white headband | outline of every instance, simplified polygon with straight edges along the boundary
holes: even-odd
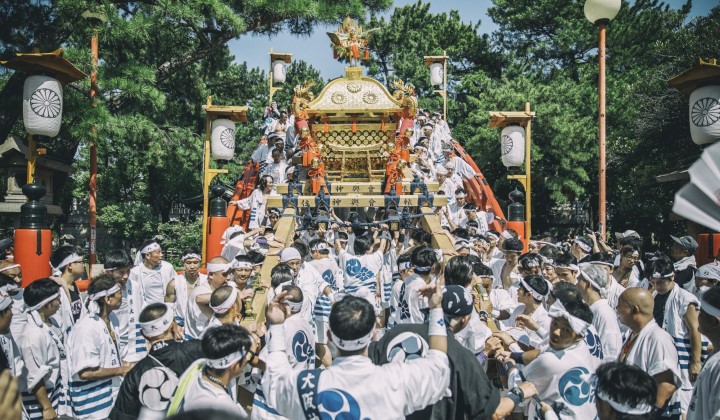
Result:
[[[556,263],[555,266],[557,268],[565,268],[578,272],[579,270],[579,266],[576,264],[560,264]]]
[[[712,305],[705,300],[701,298],[700,300],[701,310],[714,317],[720,317],[720,309]]]
[[[140,325],[143,333],[147,338],[151,338],[159,336],[166,332],[170,327],[174,319],[174,312],[166,305],[167,310],[164,315],[157,319],[152,321],[145,322],[141,322]]]
[[[414,271],[418,272],[418,274],[425,274],[430,272],[432,268],[432,266],[415,266],[414,269]]]
[[[409,270],[407,269],[411,268],[411,263],[408,261],[404,262],[402,262],[398,264],[398,270],[400,271]]]
[[[520,281],[523,287],[532,295],[535,300],[542,301],[544,298],[544,296],[531,287],[522,277]]]
[[[0,291],[3,291],[9,293],[14,292],[20,289],[16,284],[7,284],[1,287],[0,286]]]
[[[454,248],[455,248],[456,251],[458,251],[463,248],[470,248],[470,244],[466,241],[457,241]]]
[[[154,243],[149,244],[140,251],[141,254],[146,254],[157,250],[161,248],[161,246],[156,242],[152,242]]]
[[[592,247],[576,239],[573,244],[577,244],[580,248],[582,250],[587,253],[589,253],[592,251]]]
[[[181,260],[183,263],[187,260],[192,259],[196,259],[200,260],[202,259],[200,255],[193,253],[188,253],[183,256]]]
[[[93,294],[89,294],[87,298],[87,306],[89,313],[94,315],[99,313],[100,309],[96,301],[104,297],[109,296],[114,294],[120,290],[120,285],[116,283],[110,288],[106,290]]]
[[[574,316],[570,314],[559,300],[556,300],[553,304],[548,311],[548,315],[553,318],[562,317],[566,319],[575,333],[584,337],[590,325],[586,322],[581,319]]]
[[[229,367],[234,363],[240,360],[244,357],[246,352],[241,349],[219,359],[206,359],[206,366],[212,369],[225,369]]]
[[[670,278],[674,276],[674,272],[669,273],[664,275],[658,272],[654,272],[651,276],[652,279],[665,279]]]
[[[619,402],[615,401],[610,397],[606,394],[599,390],[596,390],[596,397],[604,401],[610,405],[613,409],[621,413],[632,415],[640,415],[650,413],[652,410],[652,406],[648,404],[642,403],[635,406],[629,406]]]
[[[247,261],[243,261],[233,260],[234,261],[230,264],[232,269],[252,269],[253,267],[252,263]]]
[[[2,290],[0,290],[0,311],[3,311],[9,307],[12,303],[12,299],[6,291]]]
[[[57,267],[50,265],[53,269],[53,275],[58,276],[62,275],[62,269],[71,263],[81,261],[84,259],[76,253],[73,253],[67,257],[59,263]]]
[[[0,268],[0,272],[2,272],[10,270],[15,268],[20,267],[20,264],[13,264],[2,268]]]
[[[582,278],[590,283],[599,293],[603,299],[607,298],[607,290],[603,287],[599,286],[595,281],[591,279],[589,275],[582,270],[581,269],[579,273]]]
[[[501,233],[501,235],[506,239],[512,239],[513,237],[513,235],[509,232],[506,230]]]
[[[330,330],[331,337],[334,344],[340,349],[346,351],[356,351],[364,348],[368,346],[371,341],[375,329],[374,325],[370,332],[365,336],[358,339],[350,340],[343,340],[336,336],[332,330]]]
[[[223,314],[227,312],[236,304],[238,293],[237,288],[232,288],[230,296],[223,302],[217,306],[209,305],[215,314]]]
[[[207,269],[208,275],[209,273],[222,272],[226,272],[231,269],[231,264],[225,263],[208,263],[206,267]]]
[[[528,261],[524,263],[525,267],[528,268],[540,267],[541,266],[540,262],[535,259],[528,259]]]
[[[455,198],[465,198],[466,196],[466,194],[464,193],[457,193],[456,195],[455,193]]]
[[[319,242],[319,243],[315,245],[312,249],[314,251],[329,251],[329,248],[327,243],[325,242]]]
[[[304,299],[299,302],[294,302],[287,300],[283,302],[288,305],[290,309],[291,313],[299,313],[302,308],[303,303]]]
[[[143,254],[145,254],[161,249],[161,246],[156,242],[152,242],[140,250],[136,253],[136,257],[134,263],[135,265],[139,265],[142,264],[143,260]]]
[[[26,312],[33,312],[38,310],[50,302],[58,298],[59,296],[59,292],[55,293],[44,300],[33,306],[26,309]]]

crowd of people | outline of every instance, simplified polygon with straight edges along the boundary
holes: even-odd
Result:
[[[463,180],[474,175],[464,161],[453,156],[449,131],[438,114],[420,115],[413,146],[418,157],[412,170],[439,184],[451,201],[435,209],[443,232],[427,232],[417,218],[408,220],[399,230],[390,231],[381,209],[359,208],[348,218],[334,214],[325,231],[308,217],[297,221],[292,243],[282,243],[273,235],[283,216],[280,209],[266,208],[265,201],[286,178],[293,123],[275,107],[268,109],[267,140],[252,156],[265,164],[258,188],[250,197],[233,204],[252,211],[248,230],[234,225],[223,234],[223,251],[203,264],[199,250],[184,250],[179,271],[163,259],[163,245],[152,239],[140,245],[133,259],[124,249],[104,254],[102,273],[91,279],[85,293],[76,284],[84,275],[84,257],[72,246],[60,246],[51,254],[52,276],[22,287],[22,267],[14,262],[12,241],[0,242],[0,417],[34,419],[77,418],[81,419],[238,418],[267,419],[476,419],[485,418],[594,419],[712,419],[720,416],[720,333],[720,260],[698,267],[694,256],[698,243],[690,236],[667,238],[672,245],[666,255],[631,229],[615,235],[614,245],[591,233],[560,239],[547,234],[526,240],[510,229],[492,230],[494,216],[465,202]],[[432,235],[445,235],[453,245],[451,249],[438,249]],[[279,260],[264,278],[260,274],[269,255]],[[259,298],[266,302],[264,314],[252,313]]]

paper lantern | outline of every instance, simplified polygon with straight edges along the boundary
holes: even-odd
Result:
[[[273,81],[279,83],[284,83],[286,79],[286,63],[281,60],[277,60],[272,63]]]
[[[39,75],[33,75],[27,77],[24,84],[23,101],[23,120],[27,133],[34,135],[43,135],[51,137],[55,137],[58,133],[61,126],[63,98],[62,93],[62,84],[57,80],[50,77]]]
[[[431,84],[434,86],[443,84],[443,63],[434,63],[430,65],[430,74]]]
[[[217,119],[212,122],[211,141],[211,154],[213,159],[218,160],[224,160],[228,161],[232,159],[234,155],[235,145],[235,123],[228,119]]]
[[[712,85],[698,88],[691,93],[689,104],[690,131],[693,142],[699,145],[714,143],[720,140],[720,85]]]
[[[525,154],[525,129],[519,126],[509,126],[502,129],[501,144],[502,163],[507,167],[520,166],[523,165]]]

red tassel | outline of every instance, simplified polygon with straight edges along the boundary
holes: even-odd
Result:
[[[383,116],[381,124],[381,131],[385,132],[385,119]]]
[[[355,133],[356,133],[357,129],[357,122],[356,117],[353,117],[352,122],[352,132]]]
[[[326,118],[323,122],[324,122],[324,133],[328,133],[329,132],[329,128],[328,121]]]
[[[333,50],[333,57],[334,59],[338,59],[338,53],[336,49],[334,47]]]
[[[360,55],[359,50],[357,45],[353,45],[352,48],[352,52],[353,58],[358,59],[360,58]]]
[[[365,49],[364,60],[369,60],[369,49],[367,48]]]

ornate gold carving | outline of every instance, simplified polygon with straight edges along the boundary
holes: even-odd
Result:
[[[377,103],[378,99],[378,95],[373,92],[366,92],[362,97],[363,102],[367,103],[368,104],[373,104]]]
[[[327,32],[333,45],[332,46],[336,58],[348,58],[353,66],[359,63],[361,56],[360,51],[367,48],[370,40],[371,33],[377,30],[377,28],[366,31],[348,16],[347,16],[335,32]]]
[[[336,104],[340,105],[346,103],[347,101],[347,96],[344,94],[340,92],[334,92],[331,96],[331,101]]]
[[[313,101],[315,97],[310,88],[314,85],[314,81],[309,81],[305,80],[302,84],[295,87],[294,90],[295,95],[293,99],[292,111],[296,118],[301,119],[306,119],[307,117],[305,111],[308,107],[309,103]]]
[[[393,93],[393,97],[397,100],[401,102],[401,106],[406,109],[410,115],[414,115],[417,111],[417,105],[418,107],[417,99],[415,96],[415,87],[410,83],[406,84],[401,80],[397,79],[392,83],[392,87],[396,89]]]
[[[360,83],[356,82],[351,82],[347,84],[347,90],[352,93],[357,93],[361,91],[362,90],[362,86]]]

